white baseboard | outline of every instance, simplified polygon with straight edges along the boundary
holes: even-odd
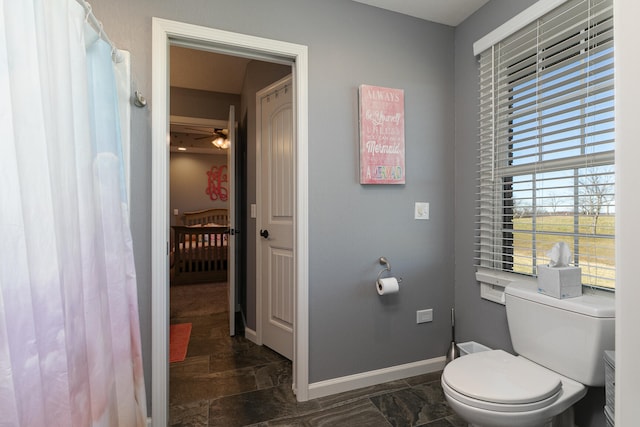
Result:
[[[245,326],[244,333],[245,338],[254,343],[258,345],[259,345],[258,342],[257,337],[257,333],[253,330]]]
[[[318,382],[309,384],[309,399],[313,399],[352,390],[410,377],[443,370],[447,359],[443,356],[425,360],[381,369]]]
[[[147,423],[146,421],[147,427],[152,427],[152,419],[151,417],[147,417]]]

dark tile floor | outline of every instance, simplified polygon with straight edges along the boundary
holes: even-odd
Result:
[[[193,328],[185,362],[170,363],[170,426],[254,426],[258,427],[277,426],[402,426],[461,427],[466,425],[446,404],[441,388],[439,373],[429,374],[374,386],[304,402],[297,402],[291,390],[292,376],[290,362],[268,348],[258,346],[240,336],[230,337],[228,332],[226,283],[171,286],[171,323],[193,323]]]

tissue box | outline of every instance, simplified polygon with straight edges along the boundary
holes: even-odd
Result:
[[[550,296],[561,299],[582,296],[581,272],[581,268],[572,266],[562,267],[550,267],[547,265],[538,265],[537,269],[538,275],[538,292]]]

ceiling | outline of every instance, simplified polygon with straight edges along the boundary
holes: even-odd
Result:
[[[241,92],[247,65],[251,59],[174,46],[170,47],[170,86],[175,87],[239,95]],[[202,154],[227,154],[225,150],[218,149],[211,144],[215,128],[209,126],[177,124],[171,122],[170,135],[170,147],[172,152],[179,151],[179,147],[186,148],[188,152]]]
[[[438,23],[445,24],[451,26],[457,26],[477,10],[490,0],[352,0],[357,2],[415,17]]]
[[[170,86],[177,87],[240,95],[247,65],[251,60],[247,58],[226,55],[175,46],[170,48]]]

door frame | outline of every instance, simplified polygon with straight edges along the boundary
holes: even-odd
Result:
[[[169,182],[168,166],[169,162],[169,45],[175,45],[252,58],[291,65],[294,83],[294,115],[296,142],[295,154],[296,160],[296,203],[294,239],[296,294],[295,299],[296,309],[294,333],[293,387],[298,401],[309,400],[309,371],[308,266],[308,50],[307,46],[231,32],[153,17],[152,22],[152,98],[153,102],[151,135],[152,149],[151,258],[152,295],[152,356],[152,423],[157,426],[165,426],[168,422],[168,382],[169,360],[168,349],[169,317],[168,312],[169,290],[169,268],[168,259],[169,237],[169,202],[168,198]]]

